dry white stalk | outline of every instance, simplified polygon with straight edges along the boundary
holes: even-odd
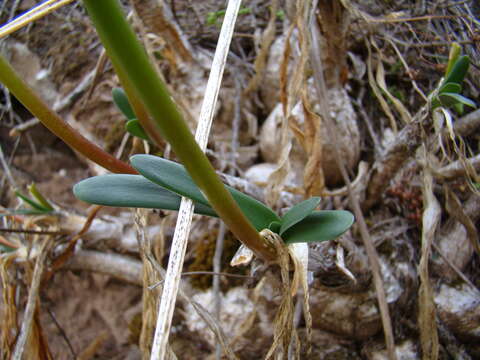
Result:
[[[165,358],[170,328],[184,260],[193,211],[193,202],[187,198],[182,198],[178,215],[177,223],[172,243],[170,256],[160,303],[156,327],[151,354],[151,360],[157,360]],[[201,110],[195,138],[201,148],[205,151],[223,74],[236,20],[240,6],[242,0],[230,0],[227,7],[209,77]]]
[[[47,15],[57,9],[72,2],[73,0],[48,0],[34,7],[22,15],[10,22],[0,28],[0,39],[15,31],[31,23],[36,20],[41,18]]]

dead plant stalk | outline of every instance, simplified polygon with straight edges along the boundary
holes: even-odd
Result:
[[[387,349],[388,356],[390,360],[397,360],[394,340],[393,331],[381,275],[378,256],[367,228],[358,200],[352,192],[352,184],[347,173],[345,163],[339,152],[338,147],[334,147],[334,155],[348,189],[348,194],[350,202],[354,211],[361,235],[369,260],[372,271],[383,327]],[[311,61],[314,71],[314,76],[316,91],[321,103],[322,115],[326,128],[334,143],[338,145],[337,135],[334,128],[328,107],[328,102],[326,98],[326,85],[323,76],[322,62],[319,45],[320,43],[320,35],[317,22],[314,19],[310,25],[311,49]],[[315,1],[313,9],[315,10],[317,1]]]

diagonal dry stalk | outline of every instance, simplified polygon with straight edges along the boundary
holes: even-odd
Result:
[[[379,305],[387,349],[388,356],[390,360],[397,360],[392,325],[380,270],[379,259],[368,230],[358,199],[353,195],[352,188],[352,184],[347,172],[344,160],[338,151],[338,147],[334,147],[334,155],[337,161],[338,165],[348,189],[348,196],[356,218],[371,267],[377,298]],[[338,144],[337,135],[335,131],[328,107],[328,102],[326,98],[327,90],[323,73],[322,60],[319,47],[320,39],[317,21],[313,20],[310,25],[311,49],[311,62],[314,72],[315,85],[321,106],[321,115],[324,120],[328,133],[332,138],[334,143]],[[317,5],[317,0],[314,0],[313,10]]]
[[[166,352],[172,318],[180,281],[193,212],[193,202],[187,198],[182,198],[170,254],[159,310],[151,354],[151,360],[164,359]],[[229,47],[232,39],[234,27],[240,6],[242,0],[230,0],[227,7],[209,77],[201,110],[195,138],[202,150],[205,151],[220,87]]]

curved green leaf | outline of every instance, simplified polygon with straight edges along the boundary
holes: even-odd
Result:
[[[461,52],[461,46],[457,43],[455,42],[451,44],[449,55],[446,72],[445,73],[447,77],[449,75]]]
[[[125,117],[129,120],[135,119],[135,115],[133,110],[129,102],[128,98],[126,94],[122,88],[114,88],[112,91],[112,97],[114,102],[118,109],[122,112]]]
[[[151,142],[150,139],[137,119],[133,119],[128,121],[125,125],[125,129],[132,135],[147,141]]]
[[[476,108],[476,103],[471,100],[459,94],[453,93],[443,93],[438,95],[439,99],[443,106],[450,107],[448,106],[453,106],[456,104],[461,104],[472,107],[472,108]]]
[[[455,62],[451,69],[451,70],[446,76],[443,82],[445,84],[450,83],[454,83],[461,84],[463,81],[468,70],[469,65],[470,61],[468,56],[464,54],[464,56],[459,57]]]
[[[186,197],[203,204],[208,205],[208,202],[185,169],[181,164],[159,157],[151,155],[139,154],[131,157],[130,160],[133,167],[142,175],[149,180],[170,191]]]
[[[444,93],[459,93],[462,91],[462,87],[461,85],[457,83],[452,83],[451,82],[443,84],[439,90],[439,94]]]
[[[88,178],[78,183],[74,186],[73,191],[76,197],[86,202],[94,204],[118,207],[153,208],[169,210],[178,210],[180,205],[181,197],[151,182],[140,175],[112,174]],[[196,203],[195,206],[195,212],[202,215],[217,216],[214,210],[208,206]]]
[[[131,162],[134,168],[146,178],[168,190],[191,199],[199,203],[210,206],[208,202],[191,178],[182,165],[156,156],[142,154],[131,157]],[[226,186],[228,190],[236,201],[244,214],[258,231],[268,228],[271,223],[275,221],[279,222],[280,218],[269,208],[257,200],[240,192],[233,188]]]
[[[16,190],[15,193],[16,196],[21,199],[26,203],[30,205],[34,210],[40,211],[44,213],[52,211],[52,209],[51,208],[47,208],[45,207],[41,204],[40,203],[33,200]]]
[[[281,226],[279,234],[281,235],[287,231],[290,228],[304,219],[313,212],[320,202],[321,199],[318,197],[313,197],[299,203],[294,206],[282,217]]]
[[[354,215],[348,211],[340,210],[327,210],[325,211],[315,211],[287,231],[282,235],[282,239],[288,244],[302,242],[320,242],[334,239],[341,235],[350,228],[354,221]]]
[[[280,222],[275,221],[270,224],[269,223],[268,229],[278,234],[280,232],[281,224]]]
[[[231,194],[244,214],[254,227],[258,231],[268,228],[272,222],[278,222],[281,220],[276,213],[268,207],[259,201],[231,187],[226,186],[227,189]]]

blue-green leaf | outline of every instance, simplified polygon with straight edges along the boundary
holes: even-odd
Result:
[[[121,88],[114,88],[112,91],[112,97],[115,104],[118,108],[128,120],[132,120],[136,117],[133,110],[132,109],[127,96],[123,89]]]
[[[132,135],[147,141],[151,142],[150,139],[137,119],[133,119],[128,121],[125,125],[125,129]]]
[[[439,99],[443,106],[449,107],[459,103],[470,107],[475,108],[476,106],[475,102],[459,94],[453,93],[443,93],[438,95]]]
[[[139,175],[112,174],[88,178],[78,183],[74,186],[73,191],[76,197],[86,202],[94,204],[119,207],[152,208],[171,210],[178,210],[180,205],[181,197],[159,186]],[[195,212],[202,215],[217,216],[213,209],[206,205],[195,203]]]
[[[177,163],[158,157],[150,155],[136,155],[130,158],[133,167],[141,174],[151,181],[171,191],[205,205],[210,205],[205,198],[183,166]],[[271,223],[275,221],[279,222],[280,218],[269,208],[257,200],[240,192],[228,186],[227,188],[245,215],[251,222],[258,231],[268,228]]]
[[[348,211],[340,210],[327,210],[325,211],[315,211],[309,215],[304,219],[289,229],[282,235],[282,239],[288,244],[302,242],[318,242],[332,240],[343,234],[354,223],[354,215]]]
[[[313,197],[299,203],[294,206],[282,217],[281,226],[279,234],[281,235],[290,228],[304,219],[313,212],[320,202],[321,199],[318,197]]]

